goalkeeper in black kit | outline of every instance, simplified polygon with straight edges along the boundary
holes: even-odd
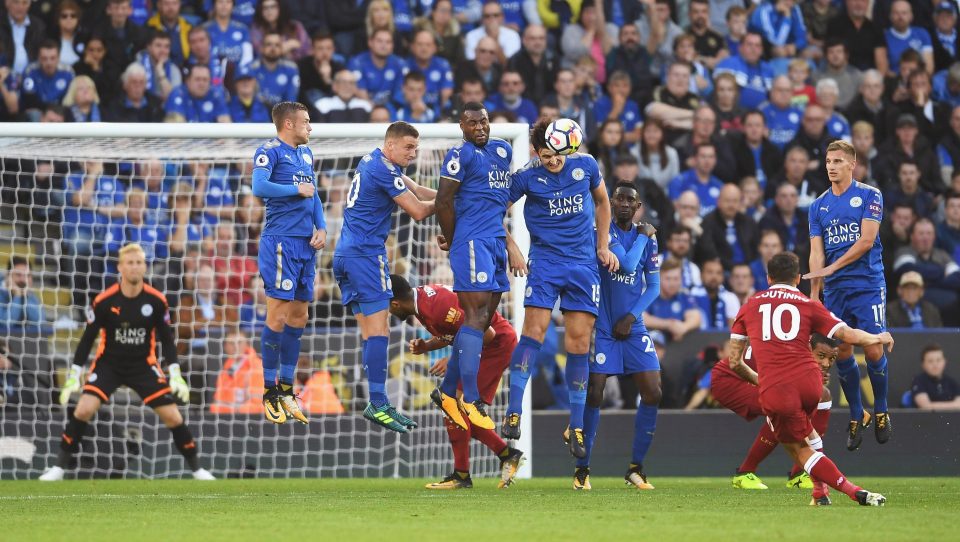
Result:
[[[99,336],[99,346],[76,407],[62,434],[57,464],[40,475],[40,481],[61,481],[74,453],[78,450],[88,424],[103,403],[108,401],[113,392],[122,385],[130,386],[142,399],[144,404],[152,408],[171,431],[175,445],[184,457],[196,480],[214,480],[212,474],[199,466],[197,445],[175,403],[173,395],[186,402],[190,392],[177,363],[174,335],[170,325],[168,305],[164,294],[143,282],[146,269],[144,250],[137,244],[128,244],[119,251],[118,262],[120,281],[97,296],[87,314],[88,324],[79,342],[69,376],[60,394],[60,403],[65,405],[72,393],[81,389],[81,375],[95,340]],[[164,357],[168,364],[169,380],[164,374],[157,359],[156,348],[158,339],[162,345]]]

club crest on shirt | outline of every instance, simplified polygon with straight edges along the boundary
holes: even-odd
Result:
[[[603,353],[597,353],[595,357],[595,360],[597,364],[601,365],[605,364],[606,358],[605,354]]]
[[[506,149],[502,147],[498,147],[496,151],[498,155],[502,158],[506,158],[507,157],[507,153]]]
[[[141,313],[143,316],[148,317],[152,315],[154,310],[151,304],[144,304],[141,308]]]
[[[486,282],[488,277],[486,273],[481,271],[481,272],[477,273],[476,276],[477,281],[483,283],[481,282]]]
[[[572,175],[573,179],[574,179],[578,181],[583,180],[585,173],[583,169],[581,168],[577,168],[573,170]]]
[[[861,206],[863,202],[861,198],[859,197],[854,197],[850,200],[850,204],[852,208],[857,208]]]
[[[293,283],[291,279],[284,279],[281,283],[281,288],[286,291],[290,291],[293,287]]]

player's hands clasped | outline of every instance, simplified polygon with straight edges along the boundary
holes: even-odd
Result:
[[[181,402],[186,403],[189,401],[189,387],[182,375],[179,364],[171,364],[169,367],[169,381],[172,395],[178,398]]]
[[[301,197],[306,198],[310,198],[314,197],[316,189],[312,183],[308,182],[302,182],[297,185],[298,193]]]
[[[79,391],[81,387],[82,367],[75,365],[71,365],[69,373],[59,395],[59,405],[66,405],[69,401],[70,396],[74,393]]]
[[[606,248],[601,248],[597,250],[598,258],[602,265],[611,273],[615,273],[620,268],[620,262],[616,256]]]
[[[316,230],[311,238],[309,243],[312,248],[319,250],[325,248],[326,238],[326,230]]]

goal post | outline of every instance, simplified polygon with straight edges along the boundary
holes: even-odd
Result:
[[[102,284],[92,279],[113,273],[109,247],[131,232],[129,213],[150,218],[160,236],[147,277],[168,294],[178,331],[181,363],[191,383],[191,402],[181,409],[199,439],[202,464],[219,476],[322,477],[339,476],[440,476],[452,469],[452,456],[442,418],[427,396],[437,380],[426,372],[434,360],[406,353],[405,342],[424,333],[423,328],[392,319],[388,390],[391,399],[421,424],[419,429],[400,437],[369,424],[360,414],[367,398],[360,360],[359,330],[342,309],[329,262],[341,227],[344,192],[361,157],[381,145],[387,124],[314,124],[310,144],[329,222],[328,248],[318,258],[317,301],[313,303],[301,355],[306,388],[327,394],[312,414],[310,427],[275,426],[237,406],[250,398],[241,384],[233,388],[236,410],[217,411],[222,378],[241,371],[231,330],[243,329],[249,345],[259,347],[262,287],[257,288],[256,270],[245,267],[257,258],[250,217],[262,217],[262,209],[252,204],[249,175],[254,148],[277,135],[272,124],[221,124],[1,123],[0,128],[0,168],[4,211],[0,213],[0,271],[5,274],[14,257],[27,258],[33,282],[28,289],[42,309],[41,321],[0,321],[18,392],[0,401],[0,478],[34,478],[55,461],[59,436],[67,414],[55,397],[83,327],[83,309]],[[161,423],[122,389],[101,410],[81,449],[78,476],[179,477],[184,466]],[[434,247],[438,227],[435,216],[418,223],[397,212],[388,248],[394,272],[407,276],[415,284],[450,281],[446,255]],[[421,151],[407,172],[418,182],[436,188],[444,154],[463,137],[456,124],[418,124]],[[490,135],[505,138],[512,146],[514,171],[530,159],[527,124],[493,124]],[[512,278],[512,289],[500,307],[521,334],[524,279]],[[475,476],[497,475],[497,459],[475,441],[471,445],[471,467]],[[509,211],[510,231],[525,254],[530,246],[520,202]],[[519,446],[528,457],[519,477],[529,477],[532,470],[531,416],[524,416]],[[192,199],[185,240],[174,235],[178,225],[175,218],[181,198]],[[505,411],[509,388],[506,373],[490,413],[499,424]],[[139,192],[147,208],[130,212],[126,202]],[[217,285],[212,295],[235,294],[205,305],[210,281]],[[530,389],[524,397],[524,411],[530,412]],[[78,223],[92,234],[78,237]]]

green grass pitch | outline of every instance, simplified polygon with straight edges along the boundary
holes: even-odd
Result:
[[[334,479],[192,481],[188,480],[67,481],[53,485],[30,481],[0,482],[0,540],[12,541],[229,541],[339,541],[374,540],[379,542],[440,540],[462,542],[470,540],[501,541],[619,540],[774,541],[943,541],[960,540],[960,478],[864,478],[855,481],[888,497],[885,508],[860,507],[842,495],[834,494],[832,508],[808,507],[809,492],[787,489],[771,476],[767,481],[771,490],[750,492],[730,488],[728,478],[652,478],[658,489],[642,493],[625,487],[621,478],[594,478],[592,492],[573,492],[570,478],[520,480],[508,490],[497,490],[494,479],[477,479],[473,490],[442,492],[421,489],[425,480],[354,480]]]

